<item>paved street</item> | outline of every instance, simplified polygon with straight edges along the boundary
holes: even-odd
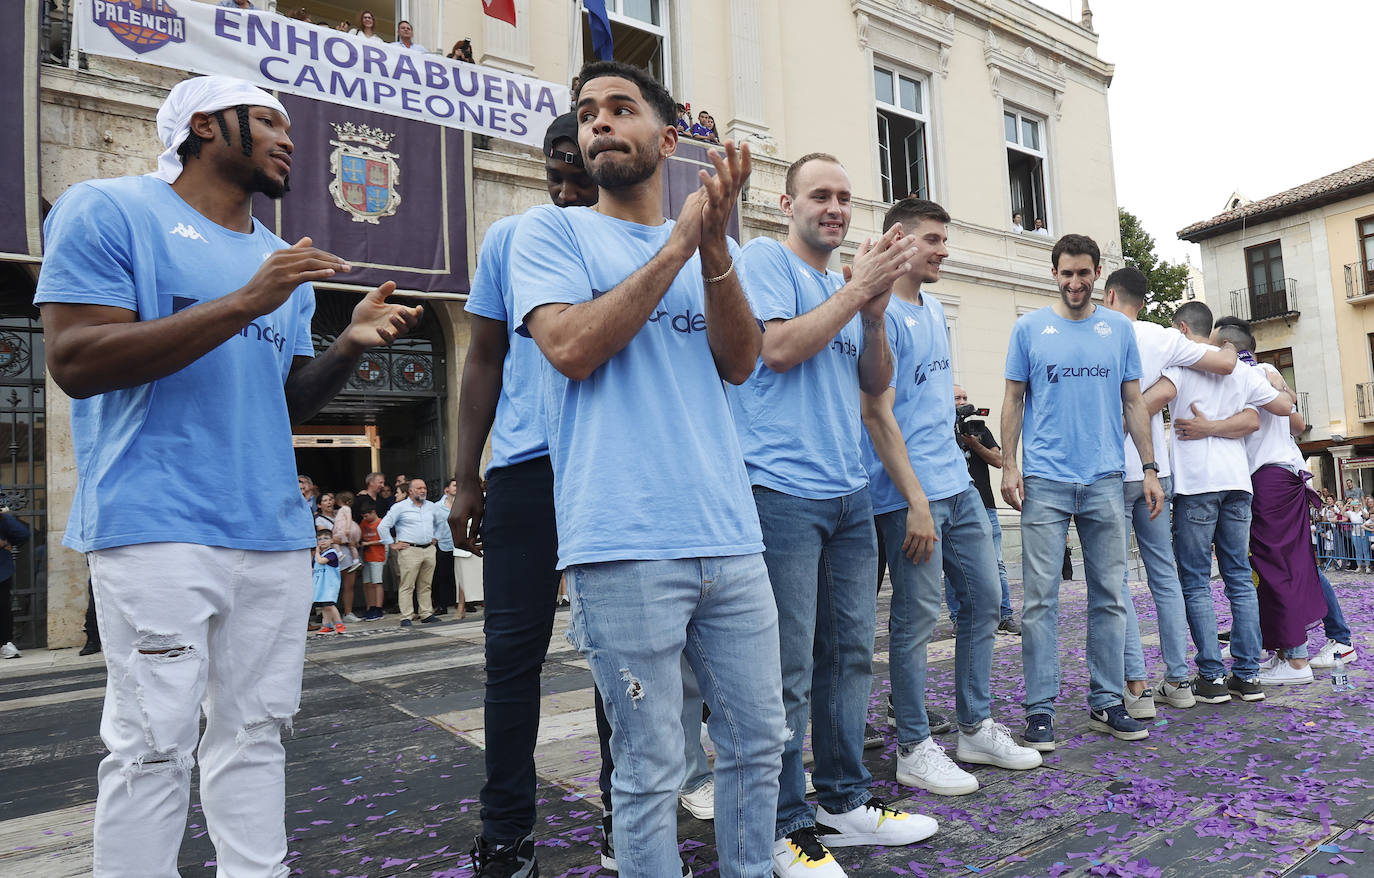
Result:
[[[969,876],[1374,876],[1374,730],[1368,623],[1374,616],[1374,582],[1343,573],[1335,581],[1362,657],[1350,669],[1356,691],[1333,694],[1325,671],[1313,685],[1271,693],[1266,701],[1162,711],[1147,741],[1127,745],[1087,731],[1082,582],[1065,584],[1061,611],[1064,693],[1059,702],[1059,747],[1037,771],[1017,774],[985,766],[974,771],[984,786],[971,796],[941,799],[894,784],[894,735],[880,722],[888,684],[887,589],[880,599],[871,721],[883,740],[866,754],[877,794],[940,819],[941,831],[925,844],[903,849],[845,849],[835,852],[851,876]],[[301,711],[288,744],[288,816],[293,874],[309,876],[469,876],[467,851],[479,826],[477,795],[483,774],[481,614],[460,622],[402,630],[391,622],[350,626],[348,634],[310,640]],[[0,667],[0,875],[48,878],[89,874],[95,767],[103,752],[97,733],[105,673],[98,655],[84,660],[64,651],[32,651]],[[599,876],[598,756],[587,666],[561,636],[568,614],[561,611],[544,678],[544,720],[540,736],[541,815],[537,832],[542,876]],[[995,717],[1020,731],[1020,638],[998,636],[993,684]],[[953,639],[946,621],[931,646],[930,699],[934,707],[952,712]],[[711,826],[679,811],[684,857],[697,875],[715,874]],[[212,876],[214,855],[198,808],[192,807],[181,858],[183,876]],[[1137,599],[1152,669],[1159,669],[1152,604]],[[678,733],[664,730],[666,746]]]

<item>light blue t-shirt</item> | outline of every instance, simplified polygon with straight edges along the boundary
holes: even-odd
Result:
[[[278,309],[259,318],[184,369],[150,383],[72,401],[71,427],[79,480],[63,544],[82,552],[149,542],[178,542],[251,550],[295,550],[314,545],[310,510],[299,491],[284,388],[294,356],[312,356],[311,323],[315,302],[311,286],[300,285]],[[61,196],[44,223],[46,254],[34,302],[107,305],[135,312],[142,321],[158,319],[223,296],[247,284],[267,256],[288,245],[254,220],[251,234],[229,231],[198,213],[161,180],[148,176],[78,183]],[[252,495],[253,503],[240,514],[226,514],[223,498]]]
[[[490,226],[481,246],[477,268],[465,310],[471,313],[505,323],[509,345],[502,367],[502,383],[491,434],[492,455],[487,471],[520,463],[549,455],[542,411],[540,384],[541,364],[544,358],[533,340],[517,332],[519,321],[510,319],[514,308],[514,296],[509,273],[511,245],[520,216],[508,216]]]
[[[1021,444],[1023,473],[1067,483],[1087,484],[1124,469],[1124,435],[1121,384],[1141,378],[1141,365],[1133,323],[1121,313],[1099,306],[1083,321],[1064,320],[1048,306],[1019,318],[1014,325],[1006,362],[1006,378],[1027,383]]]
[[[929,501],[952,497],[971,487],[972,481],[965,460],[954,436],[954,401],[948,333],[942,304],[928,292],[922,294],[922,304],[917,305],[892,296],[886,311],[886,333],[895,358],[891,387],[895,388],[892,411],[903,435],[911,465]],[[875,515],[904,508],[909,505],[887,473],[866,430],[863,435],[863,449]]]
[[[857,492],[869,482],[862,459],[858,363],[864,342],[860,319],[856,314],[825,349],[784,373],[775,373],[760,358],[750,379],[729,391],[751,484],[808,499],[829,499]],[[754,310],[760,320],[792,319],[823,304],[844,282],[839,272],[815,270],[775,239],[757,238],[743,246],[738,266]]]
[[[543,360],[544,407],[554,480],[560,567],[617,560],[657,560],[749,554],[763,551],[761,530],[724,388],[707,340],[700,258],[695,253],[674,279],[653,314],[627,345],[583,381],[569,380]],[[541,304],[581,304],[612,289],[649,262],[666,244],[674,223],[646,226],[607,217],[585,207],[559,208],[549,205],[527,211],[517,228],[510,263],[518,323]]]

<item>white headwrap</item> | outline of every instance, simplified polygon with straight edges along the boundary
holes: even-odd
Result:
[[[214,75],[193,78],[179,83],[171,89],[157,116],[158,136],[166,148],[159,157],[157,170],[149,175],[173,184],[184,168],[177,150],[189,136],[191,116],[196,112],[211,113],[240,105],[263,106],[276,110],[287,116],[286,110],[276,98],[264,90],[245,81],[228,76]]]

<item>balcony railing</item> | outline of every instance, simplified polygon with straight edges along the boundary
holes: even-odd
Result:
[[[71,41],[72,20],[71,15],[73,4],[68,0],[38,0],[41,10],[40,59],[43,64],[66,65]]]
[[[1355,388],[1356,392],[1357,409],[1359,418],[1362,422],[1374,421],[1374,382],[1358,383]]]
[[[1374,259],[1370,259],[1345,265],[1344,272],[1347,300],[1353,300],[1368,297],[1374,297]]]
[[[1296,309],[1296,283],[1291,277],[1230,292],[1230,314],[1251,322],[1255,322],[1285,317],[1296,317],[1299,313]]]

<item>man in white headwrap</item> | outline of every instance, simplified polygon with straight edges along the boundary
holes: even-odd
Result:
[[[101,763],[95,823],[95,876],[175,877],[189,800],[190,773],[199,750],[201,799],[221,878],[285,877],[284,753],[279,734],[298,708],[311,581],[308,560],[313,538],[309,514],[295,481],[290,425],[308,420],[344,383],[365,349],[390,342],[416,324],[421,309],[387,303],[391,282],[364,296],[335,344],[315,358],[311,338],[314,282],[352,270],[343,259],[313,247],[306,237],[290,247],[251,217],[252,194],[279,197],[287,191],[292,149],[285,109],[266,92],[227,77],[203,77],[177,84],[157,116],[165,149],[156,174],[79,183],[62,195],[44,223],[47,252],[36,295],[44,319],[49,373],[70,396],[79,485],[63,543],[88,557],[109,674],[100,733],[110,753]],[[251,516],[226,516],[214,500],[248,483],[269,494]],[[208,720],[202,739],[197,724],[202,703]]]

